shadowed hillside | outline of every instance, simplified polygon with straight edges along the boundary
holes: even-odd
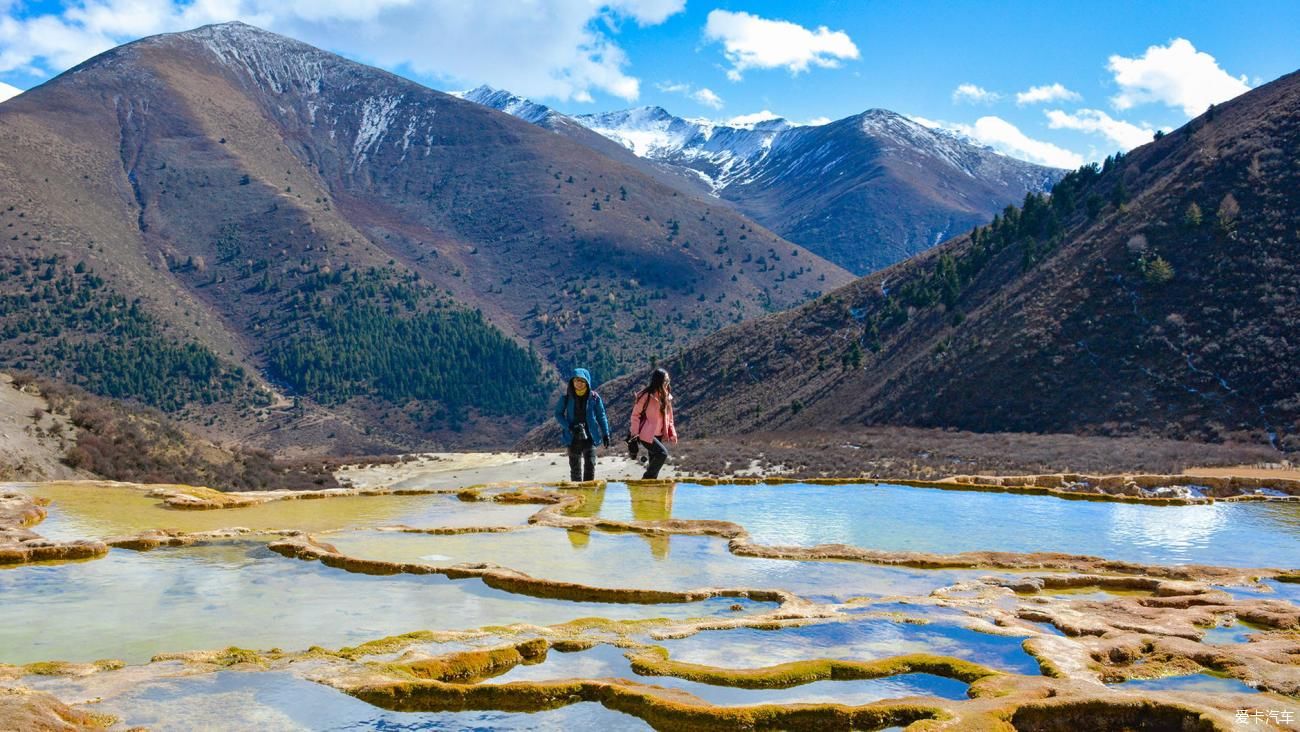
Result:
[[[688,433],[711,435],[888,424],[995,431],[1131,434],[1212,440],[1243,439],[1294,450],[1300,437],[1300,248],[1300,74],[1292,74],[1215,108],[1149,145],[1066,176],[1049,196],[1031,196],[984,226],[904,263],[867,277],[797,309],[721,331],[666,364],[674,371],[679,413]],[[639,376],[605,387],[620,411]]]

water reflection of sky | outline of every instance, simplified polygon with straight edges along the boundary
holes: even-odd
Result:
[[[930,674],[917,673],[870,680],[825,680],[783,689],[745,689],[699,683],[668,676],[645,677],[637,675],[621,649],[606,645],[601,645],[587,651],[566,654],[551,652],[542,664],[516,666],[507,673],[494,679],[489,683],[501,683],[524,680],[540,681],[573,678],[624,678],[688,692],[711,704],[730,706],[770,703],[834,703],[858,705],[884,700],[916,696],[937,696],[950,699],[966,699],[968,685],[963,682]],[[737,659],[733,659],[726,667],[737,667]]]
[[[684,638],[656,642],[668,648],[673,658],[684,662],[726,666],[759,666],[813,658],[868,660],[912,653],[926,653],[952,656],[984,664],[1000,670],[1031,675],[1039,674],[1038,664],[1023,648],[1023,637],[988,634],[948,623],[911,624],[881,619],[870,619],[854,622],[823,623],[772,630],[741,628],[703,632]]]
[[[1210,693],[1256,693],[1257,690],[1238,679],[1223,677],[1202,673],[1151,679],[1137,679],[1115,684],[1113,688],[1129,691],[1180,691]]]
[[[1200,547],[1211,545],[1234,511],[1240,514],[1239,507],[1229,504],[1218,503],[1204,506],[1162,507],[1153,513],[1148,506],[1129,504],[1117,504],[1112,511],[1107,529],[1113,544],[1144,548],[1145,551],[1160,552],[1178,562],[1189,562]]]
[[[86,562],[24,566],[0,571],[0,663],[24,663],[43,660],[88,661],[105,657],[141,663],[156,653],[237,646],[265,649],[301,650],[315,644],[338,647],[419,629],[451,630],[517,623],[553,624],[593,616],[622,619],[730,614],[732,599],[718,598],[697,603],[640,605],[576,602],[530,598],[493,589],[476,580],[449,580],[440,576],[373,576],[353,574],[314,563],[283,558],[256,544],[166,549],[145,553],[113,550],[107,558]]]
[[[757,543],[807,546],[822,543],[844,543],[870,548],[948,553],[981,550],[1068,552],[1123,560],[1166,564],[1193,563],[1256,567],[1300,567],[1300,503],[1219,503],[1191,506],[1152,506],[1111,502],[1071,501],[1045,496],[943,490],[886,485],[832,486],[805,485],[709,486],[679,484],[669,496],[656,495],[652,503],[661,507],[661,517],[729,520],[745,526]],[[612,483],[601,495],[600,515],[618,519],[633,519],[640,489]]]
[[[856,596],[927,595],[935,589],[987,574],[982,571],[919,570],[851,562],[805,562],[744,557],[732,555],[725,540],[706,536],[649,536],[607,532],[578,533],[554,528],[536,527],[510,533],[439,536],[362,531],[331,535],[328,542],[348,555],[397,562],[423,562],[438,565],[488,561],[537,577],[604,587],[627,587],[680,590],[714,587],[785,589],[799,594],[840,601]]]
[[[648,726],[637,718],[609,710],[595,703],[582,703],[539,713],[481,712],[410,713],[385,711],[331,688],[299,678],[287,672],[225,672],[150,681],[110,694],[94,706],[96,711],[118,716],[126,726],[147,728],[155,731],[221,729],[332,732],[346,730],[573,730],[578,729],[621,730],[649,730]],[[74,693],[83,683],[52,679],[39,682],[39,688],[58,694]]]

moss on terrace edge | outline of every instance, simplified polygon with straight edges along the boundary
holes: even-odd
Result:
[[[982,665],[946,656],[917,653],[868,661],[819,659],[791,662],[766,667],[746,669],[730,669],[671,660],[663,647],[655,647],[642,652],[628,654],[633,668],[638,674],[649,676],[669,676],[706,684],[751,689],[788,688],[819,681],[834,680],[867,680],[913,673],[925,673],[971,683],[1000,673]]]
[[[602,642],[568,633],[604,630],[607,623],[572,623],[540,629],[548,634],[492,647],[428,656],[412,649],[396,660],[363,662],[365,656],[392,653],[420,643],[485,637],[483,633],[418,631],[375,640],[334,652],[316,647],[302,653],[262,652],[239,648],[158,655],[154,661],[179,660],[209,666],[208,672],[232,666],[291,671],[299,661],[316,658],[327,662],[327,666],[304,666],[313,679],[377,706],[400,711],[541,711],[588,701],[638,717],[659,730],[771,729],[867,729],[920,723],[911,730],[1007,730],[1010,722],[1017,730],[1148,729],[1230,730],[1233,709],[1252,704],[1300,711],[1293,699],[1278,696],[1202,695],[1192,692],[1144,692],[1139,694],[1108,690],[1076,678],[1051,678],[1000,672],[970,661],[929,654],[910,654],[866,661],[811,659],[759,668],[735,669],[672,661],[665,648],[632,641],[620,642],[636,674],[672,676],[701,683],[752,689],[786,688],[820,681],[870,679],[912,673],[930,673],[971,683],[969,698],[958,700],[918,697],[853,706],[833,703],[790,703],[732,707],[710,704],[689,693],[631,679],[587,679],[479,684],[520,664],[546,663],[548,651],[581,651]],[[78,673],[73,664],[35,664],[27,673]],[[95,662],[79,673],[105,672],[121,666],[115,662]]]
[[[548,648],[562,649],[543,638],[518,643],[390,664],[370,664],[379,677],[346,677],[331,684],[375,706],[398,711],[487,711],[538,712],[587,701],[635,716],[660,730],[782,729],[878,729],[885,726],[918,724],[913,730],[984,730],[1002,732],[1012,728],[1025,732],[1086,729],[1107,730],[1230,730],[1233,708],[1246,703],[1296,705],[1279,696],[1253,700],[1238,694],[1203,702],[1195,692],[1139,695],[1107,690],[1073,679],[1024,676],[999,672],[969,661],[928,654],[913,654],[866,661],[812,659],[753,669],[733,669],[672,661],[664,647],[639,645],[626,652],[636,674],[672,676],[701,683],[752,689],[785,688],[826,680],[872,679],[910,673],[929,673],[972,683],[968,700],[952,700],[924,697],[883,701],[860,706],[820,703],[721,706],[708,703],[687,692],[626,679],[578,679],[487,684],[472,683],[501,674],[522,663],[545,663]]]

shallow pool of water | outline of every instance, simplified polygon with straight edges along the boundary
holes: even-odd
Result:
[[[722,598],[687,604],[633,605],[572,602],[524,597],[493,589],[474,579],[452,581],[438,575],[367,576],[278,556],[256,542],[157,550],[146,554],[114,549],[104,560],[23,566],[0,570],[0,663],[24,663],[42,660],[84,661],[115,657],[132,663],[145,661],[157,653],[238,646],[247,648],[301,650],[313,645],[337,647],[415,630],[454,630],[515,623],[555,624],[589,616],[614,619],[675,618],[734,613],[728,610],[735,600]]]
[[[738,667],[768,665],[815,658],[846,660],[870,660],[912,653],[924,653],[951,656],[983,664],[999,670],[1029,675],[1039,675],[1039,664],[1021,647],[1025,637],[988,634],[948,623],[915,624],[881,619],[866,619],[862,621],[823,623],[771,630],[744,628],[706,631],[684,638],[650,642],[666,646],[674,660],[709,665]]]
[[[1197,563],[1246,567],[1294,567],[1300,565],[1300,502],[1215,503],[1210,505],[1167,506],[1064,500],[1055,497],[880,485],[735,485],[703,486],[681,482],[674,487],[632,488],[617,482],[608,486],[600,497],[599,515],[615,519],[661,518],[730,520],[747,528],[756,543],[805,546],[827,543],[842,543],[875,549],[948,553],[984,550],[1027,552],[1054,551],[1157,564]]]
[[[1161,690],[1168,691],[1183,691],[1207,693],[1257,693],[1256,689],[1237,679],[1202,673],[1151,679],[1142,679],[1132,680],[1112,685],[1113,688],[1129,691],[1138,691],[1142,690],[1153,691]]]
[[[680,590],[710,587],[782,589],[828,601],[860,596],[926,595],[935,589],[988,573],[975,571],[944,571],[903,569],[851,562],[804,562],[739,557],[729,553],[725,539],[696,536],[648,536],[594,531],[590,534],[546,527],[534,527],[509,533],[438,536],[367,531],[334,534],[321,538],[348,555],[399,562],[423,562],[436,565],[489,561],[538,577],[598,586]]]
[[[1289,583],[1266,579],[1253,586],[1229,585],[1216,587],[1239,599],[1276,599],[1300,605],[1300,583]]]
[[[550,653],[543,664],[516,666],[508,672],[488,681],[494,683],[528,680],[539,681],[578,678],[621,678],[688,692],[711,704],[731,706],[771,703],[820,703],[831,702],[853,705],[865,704],[881,700],[918,696],[936,696],[949,699],[966,699],[968,685],[963,682],[929,674],[907,674],[871,680],[834,680],[820,681],[784,689],[746,689],[705,684],[666,676],[637,676],[621,649],[602,644],[590,650],[576,653]]]
[[[1232,644],[1248,642],[1251,635],[1269,630],[1265,627],[1244,621],[1237,620],[1206,629],[1202,639],[1202,643],[1217,644]]]
[[[331,688],[284,672],[256,672],[224,671],[219,673],[152,680],[107,697],[93,707],[95,711],[119,716],[123,725],[145,727],[156,732],[229,729],[256,730],[263,732],[370,730],[648,730],[648,726],[635,717],[608,710],[596,703],[584,703],[532,714],[499,712],[402,713],[382,710]],[[69,699],[75,699],[81,683],[53,680],[36,686]]]
[[[393,524],[406,524],[419,527],[523,524],[539,507],[528,505],[510,505],[487,502],[463,502],[451,495],[437,494],[410,496],[385,495],[278,501],[242,508],[211,510],[179,510],[167,508],[160,499],[147,496],[145,491],[132,487],[58,483],[24,486],[21,491],[51,499],[47,519],[32,529],[51,539],[95,538],[134,534],[147,529],[164,528],[194,532],[232,527],[256,529],[296,529],[315,531]]]

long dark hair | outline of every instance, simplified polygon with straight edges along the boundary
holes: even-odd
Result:
[[[660,401],[661,416],[665,421],[670,410],[669,397],[671,392],[668,372],[662,368],[656,368],[651,374],[649,384],[638,393],[636,400],[640,400],[642,396],[651,395]]]

